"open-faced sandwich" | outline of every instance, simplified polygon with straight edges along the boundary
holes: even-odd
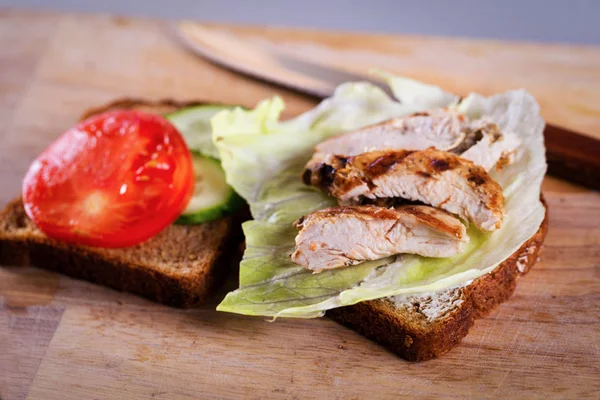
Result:
[[[253,219],[243,224],[247,247],[240,268],[240,288],[228,294],[217,310],[260,316],[309,318],[327,315],[378,341],[409,360],[425,360],[444,353],[459,342],[476,319],[512,294],[517,276],[526,272],[535,263],[545,232],[546,210],[539,191],[546,168],[542,121],[536,101],[524,91],[513,91],[487,98],[474,94],[462,99],[431,86],[384,74],[396,98],[392,99],[380,89],[365,82],[340,85],[333,96],[314,109],[291,120],[278,121],[284,105],[279,98],[264,101],[254,110],[237,109],[220,113],[212,119],[213,135],[229,184],[249,203]]]
[[[257,316],[311,318],[327,315],[377,341],[408,360],[424,360],[446,353],[466,335],[474,320],[511,296],[517,276],[526,273],[536,260],[546,231],[546,210],[539,190],[546,168],[542,121],[536,101],[524,91],[513,91],[487,98],[472,94],[464,99],[409,79],[384,75],[396,98],[391,98],[378,87],[365,83],[346,83],[316,108],[288,121],[278,120],[284,105],[279,97],[261,102],[255,109],[167,102],[120,101],[87,113],[83,121],[64,134],[33,162],[24,180],[22,197],[11,202],[0,215],[0,264],[30,263],[181,307],[197,306],[210,292],[240,245],[236,219],[243,199],[248,203],[253,219],[243,224],[246,247],[239,273],[239,288],[226,296],[217,310]]]

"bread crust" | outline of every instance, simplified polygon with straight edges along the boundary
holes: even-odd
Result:
[[[171,225],[157,236],[142,244],[128,249],[102,249],[73,245],[50,239],[35,227],[24,211],[21,199],[17,198],[7,205],[0,215],[0,265],[32,265],[142,296],[152,300],[172,306],[185,308],[195,306],[203,302],[223,280],[233,261],[241,256],[238,251],[226,251],[230,249],[238,249],[242,238],[240,225],[242,217],[228,217],[198,225]],[[184,107],[207,104],[199,101],[181,102],[169,99],[154,101],[130,98],[123,98],[85,112],[82,118],[117,109],[135,109],[158,113],[172,112]],[[178,258],[171,267],[168,262],[163,262],[165,251]]]
[[[327,316],[342,324],[379,343],[403,358],[412,361],[423,361],[438,357],[446,353],[458,344],[465,337],[477,318],[484,316],[499,304],[507,300],[515,290],[517,278],[527,273],[538,260],[548,228],[548,215],[547,206],[542,197],[546,212],[545,217],[537,232],[506,260],[491,272],[479,278],[464,288],[456,289],[456,296],[462,301],[447,314],[428,322],[418,313],[400,309],[388,298],[374,300],[327,311]]]

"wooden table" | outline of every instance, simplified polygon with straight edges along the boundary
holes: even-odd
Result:
[[[323,398],[357,399],[410,397],[423,398],[597,398],[600,388],[600,194],[547,177],[544,187],[550,207],[550,229],[541,263],[520,283],[512,299],[476,324],[462,344],[441,359],[419,364],[407,363],[372,342],[330,320],[279,320],[275,322],[214,312],[218,297],[200,309],[185,311],[171,309],[128,295],[33,268],[0,267],[0,399],[62,399]],[[0,20],[0,205],[19,193],[21,179],[32,158],[65,129],[71,126],[86,108],[123,96],[211,100],[252,105],[261,99],[278,93],[288,102],[288,116],[313,107],[313,100],[227,72],[187,53],[164,34],[165,23],[103,16],[1,11]],[[332,49],[342,50],[343,57],[334,60],[356,68],[375,65],[436,83],[456,92],[478,91],[486,94],[510,88],[525,87],[537,96],[548,120],[600,137],[600,48],[393,36],[361,35],[260,28],[238,28],[234,30],[326,57]]]

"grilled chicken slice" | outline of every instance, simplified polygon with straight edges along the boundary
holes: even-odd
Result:
[[[417,113],[405,117],[392,119],[331,138],[317,145],[315,151],[317,157],[333,154],[345,156],[351,156],[377,150],[422,150],[433,147],[439,150],[450,151],[483,167],[487,172],[491,169],[500,161],[500,165],[504,165],[510,162],[510,155],[515,152],[520,144],[519,138],[515,134],[501,132],[496,124],[485,118],[470,123],[464,115],[448,109],[439,109],[430,111]]]
[[[374,260],[401,253],[409,253],[432,257],[447,257],[461,252],[465,244],[469,242],[465,227],[458,219],[443,211],[427,206],[404,206],[396,208],[387,208],[368,205],[364,206],[339,206],[312,212],[294,223],[300,231],[296,238],[296,251],[291,255],[294,262],[316,272],[355,264],[368,260]]]
[[[391,119],[331,138],[319,144],[316,148],[316,153],[329,154],[336,154],[348,156],[355,155],[374,150],[397,149],[418,150],[426,149],[432,146],[442,150],[448,150],[454,148],[464,141],[468,124],[466,117],[454,111],[446,109],[439,109],[430,111],[417,113],[404,117]]]
[[[521,142],[517,135],[510,133],[501,133],[497,125],[493,122],[483,119],[478,121],[470,128],[475,139],[471,145],[464,146],[464,151],[460,151],[462,146],[452,150],[453,153],[460,154],[460,157],[471,161],[477,165],[482,166],[487,172],[496,165],[500,168],[505,165],[510,164],[512,156],[518,148]],[[467,137],[471,135],[467,134]]]
[[[447,211],[473,223],[480,229],[486,231],[493,231],[501,226],[504,214],[504,200],[501,188],[487,173],[482,167],[451,153],[431,148],[423,151],[376,151],[348,157],[330,155],[312,159],[309,163],[303,177],[304,182],[320,188],[336,198],[344,205],[365,203],[384,198],[398,198],[421,202]]]

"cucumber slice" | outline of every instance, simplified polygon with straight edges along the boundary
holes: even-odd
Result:
[[[212,142],[210,119],[220,111],[234,109],[236,106],[231,105],[200,105],[186,108],[164,115],[178,130],[182,135],[190,151],[196,152],[216,158],[220,155]]]
[[[176,222],[182,224],[197,224],[217,219],[237,211],[244,203],[242,198],[226,183],[225,174],[218,160],[214,158],[192,153],[192,158],[195,176],[195,189],[187,207]]]

